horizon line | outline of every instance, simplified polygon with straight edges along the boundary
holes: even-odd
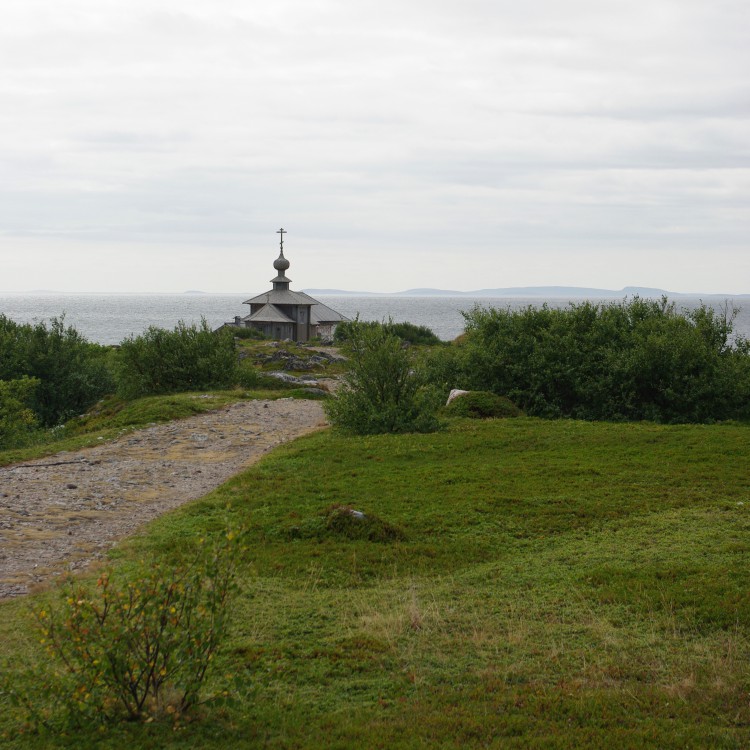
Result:
[[[683,292],[643,286],[628,285],[619,290],[606,288],[562,285],[540,285],[538,286],[524,286],[489,288],[468,291],[434,288],[417,288],[389,292],[307,287],[300,291],[328,296],[412,296],[416,297],[439,296],[466,296],[489,297],[517,296],[540,297],[548,296],[555,291],[564,294],[573,294],[578,291],[582,297],[598,293],[612,295],[651,294],[694,297],[708,296],[741,297],[750,296],[750,292]],[[0,290],[0,294],[17,295],[45,295],[49,294],[72,295],[160,295],[189,296],[212,295],[242,295],[254,293],[246,291],[217,291],[195,290],[173,291],[128,291],[29,289],[27,290]]]

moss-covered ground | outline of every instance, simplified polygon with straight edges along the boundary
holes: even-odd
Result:
[[[114,726],[102,735],[84,729],[68,736],[20,733],[20,717],[0,696],[0,742],[15,748],[322,748],[496,747],[501,748],[742,748],[750,746],[750,432],[748,425],[671,426],[521,419],[453,422],[444,433],[349,438],[327,430],[287,445],[205,498],[159,520],[113,553],[113,565],[182,555],[197,539],[229,525],[246,529],[230,636],[207,685],[207,696],[232,685],[235,703],[203,706],[192,721],[175,728],[168,721]],[[46,592],[0,605],[0,658],[10,658],[9,670],[45,670],[45,658],[30,624],[28,609],[42,606]],[[339,505],[364,512],[364,519],[330,509]]]

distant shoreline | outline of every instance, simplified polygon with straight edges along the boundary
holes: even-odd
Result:
[[[666,296],[672,298],[686,297],[695,298],[711,297],[716,298],[743,298],[750,297],[750,292],[742,293],[720,292],[676,292],[656,288],[629,286],[619,290],[565,286],[540,286],[536,287],[518,287],[483,289],[470,291],[448,290],[428,288],[412,289],[396,292],[353,291],[336,289],[308,288],[301,290],[310,295],[358,297],[464,297],[468,298],[519,297],[559,298],[563,297],[580,298],[605,298],[620,299],[637,295],[648,298]],[[11,291],[0,290],[1,295],[58,295],[83,296],[87,295],[106,296],[174,296],[251,294],[253,291],[227,292],[208,292],[201,290],[189,290],[181,292],[133,291],[124,292],[39,290]]]
[[[313,295],[338,296],[443,297],[528,297],[551,298],[569,297],[578,298],[607,298],[620,299],[631,296],[650,297],[736,297],[750,297],[750,293],[708,292],[675,292],[661,289],[644,287],[625,287],[620,290],[615,290],[581,287],[549,286],[547,287],[519,287],[484,289],[469,291],[430,289],[412,289],[399,292],[367,292],[330,289],[304,289],[306,293]]]

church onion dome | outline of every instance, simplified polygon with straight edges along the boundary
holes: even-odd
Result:
[[[290,263],[285,257],[282,249],[278,258],[274,261],[273,265],[274,269],[282,273],[290,267]]]

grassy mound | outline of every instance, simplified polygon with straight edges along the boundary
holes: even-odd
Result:
[[[445,415],[474,418],[506,418],[519,417],[524,415],[523,411],[514,404],[508,398],[485,391],[471,391],[453,399],[444,409]]]
[[[362,540],[383,543],[405,539],[403,530],[372,513],[358,510],[349,505],[333,504],[314,517],[294,523],[283,531],[291,539],[315,538],[321,541],[327,539],[358,541]]]

